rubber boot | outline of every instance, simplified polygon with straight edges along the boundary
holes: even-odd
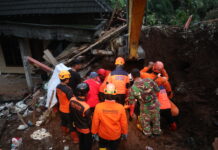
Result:
[[[67,127],[63,126],[61,126],[61,129],[65,136],[66,135],[69,133],[69,129]]]
[[[176,131],[177,127],[177,124],[174,122],[170,124],[170,130],[175,131]]]
[[[72,132],[71,133],[71,137],[74,144],[75,144],[79,143],[79,139],[78,134],[74,131]]]

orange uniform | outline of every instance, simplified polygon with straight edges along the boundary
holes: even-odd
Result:
[[[169,99],[165,89],[164,88],[160,88],[162,89],[158,92],[157,97],[158,95],[158,100],[160,104],[160,109],[171,109],[171,106],[170,99]]]
[[[73,95],[73,93],[70,87],[66,85],[60,84],[56,87],[56,94],[58,99],[59,105],[59,110],[64,113],[68,113],[70,112],[69,109],[70,100]]]
[[[108,75],[107,82],[109,83],[113,83],[115,85],[117,92],[116,90],[116,94],[126,94],[127,90],[127,85],[128,85],[130,81],[128,75],[129,74],[120,67],[118,67]]]
[[[169,77],[165,69],[162,69],[161,74],[162,76],[157,78],[157,74],[153,73],[155,72],[148,73],[148,71],[152,68],[146,67],[144,67],[141,71],[140,69],[140,74],[141,78],[149,78],[153,80],[155,79],[155,81],[159,86],[162,85],[164,86],[167,92],[172,92],[172,89],[170,84],[168,80],[169,78]],[[171,93],[170,98],[172,98],[172,94]],[[165,79],[163,78],[164,76],[165,78]]]
[[[127,134],[128,130],[128,126],[126,114],[124,107],[120,104],[110,100],[105,100],[107,101],[97,104],[96,106],[92,122],[92,128],[91,130],[92,134],[97,134],[102,138],[106,140],[116,140],[120,138],[121,134]]]

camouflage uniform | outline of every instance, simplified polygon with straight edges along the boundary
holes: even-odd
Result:
[[[136,100],[140,102],[140,112],[139,121],[142,127],[142,130],[144,134],[149,136],[149,135],[153,134],[158,135],[161,133],[160,124],[160,115],[159,111],[160,111],[159,107],[159,103],[157,99],[156,92],[159,92],[159,88],[156,83],[152,80],[147,78],[145,79],[137,78],[134,82],[134,83],[130,89],[129,93],[129,97],[128,97],[130,104],[132,104],[136,103]],[[152,130],[151,127],[151,123],[152,125]]]

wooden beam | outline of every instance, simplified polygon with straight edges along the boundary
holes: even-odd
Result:
[[[19,39],[19,43],[21,55],[23,63],[23,65],[25,73],[27,84],[29,92],[32,92],[33,90],[33,83],[32,79],[31,72],[28,61],[27,62],[27,57],[30,50],[29,42],[28,39]]]
[[[48,58],[49,62],[51,62],[52,65],[55,66],[59,63],[58,62],[50,51],[51,50],[46,49],[45,51],[44,49],[44,53],[47,58]]]

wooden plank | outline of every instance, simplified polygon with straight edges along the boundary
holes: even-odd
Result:
[[[52,64],[46,55],[44,53],[43,58],[47,63]]]
[[[50,51],[51,50],[46,49],[45,51],[44,49],[44,54],[45,54],[49,61],[50,62],[51,62],[53,66],[55,66],[59,63],[58,62],[55,58]]]
[[[28,39],[19,39],[19,43],[21,55],[23,63],[23,65],[25,73],[27,83],[28,89],[31,93],[33,89],[33,83],[32,79],[31,72],[29,64],[27,60],[28,53],[30,53],[27,51],[30,51],[30,48]]]

